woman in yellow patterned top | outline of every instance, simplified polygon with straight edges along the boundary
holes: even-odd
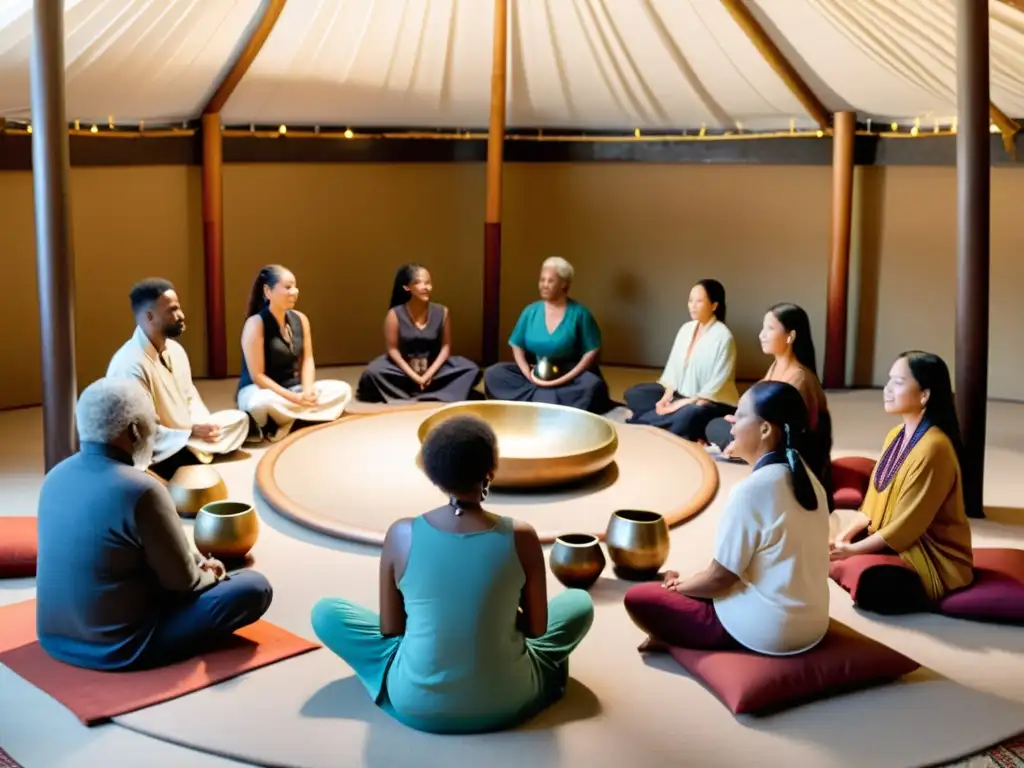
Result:
[[[892,366],[883,395],[886,412],[903,417],[903,424],[889,433],[883,447],[883,453],[874,470],[862,507],[853,523],[837,537],[831,548],[833,561],[856,555],[893,551],[918,573],[928,597],[935,602],[951,591],[970,585],[973,579],[973,558],[971,532],[965,509],[960,464],[962,445],[948,368],[941,358],[925,352],[914,351],[901,354]]]

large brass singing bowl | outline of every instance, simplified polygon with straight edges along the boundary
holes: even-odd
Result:
[[[453,404],[440,409],[423,421],[417,431],[421,445],[432,429],[443,421],[456,416],[475,416],[488,423],[498,437],[499,463],[492,487],[538,487],[555,485],[581,479],[601,471],[613,461],[618,445],[618,433],[613,423],[601,416],[577,409],[558,405],[497,401],[480,401]]]
[[[669,531],[665,518],[659,513],[642,510],[619,510],[612,514],[605,536],[605,542],[609,555],[618,574],[624,578],[641,580],[653,577],[666,562],[670,548]]]
[[[226,499],[228,495],[227,488],[221,476],[213,467],[206,465],[188,465],[178,468],[167,485],[179,515],[190,517],[195,516],[204,505]]]
[[[553,544],[549,558],[549,563],[552,573],[565,586],[570,588],[589,589],[598,579],[606,566],[606,560],[597,536],[576,533],[558,536]]]
[[[202,555],[222,560],[239,560],[245,558],[257,542],[259,531],[259,519],[254,507],[246,503],[230,501],[217,501],[204,506],[196,516],[194,528],[194,540],[197,548]]]

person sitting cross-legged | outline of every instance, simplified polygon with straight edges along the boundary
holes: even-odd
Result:
[[[548,602],[544,556],[536,533],[530,525],[490,513],[481,507],[497,468],[498,446],[494,433],[484,421],[471,417],[452,417],[435,426],[422,446],[422,464],[430,480],[450,497],[447,504],[414,518],[397,520],[387,531],[380,563],[380,615],[344,599],[324,598],[314,606],[311,621],[317,637],[352,668],[375,704],[409,727],[433,733],[475,733],[513,728],[561,698],[568,682],[568,657],[587,634],[593,621],[593,602],[583,590],[566,590]]]
[[[264,575],[250,570],[229,574],[221,562],[203,556],[188,544],[168,489],[144,469],[151,461],[157,424],[152,400],[140,383],[130,379],[104,378],[92,383],[81,393],[76,414],[82,450],[56,465],[43,479],[38,508],[37,632],[40,645],[53,658],[75,666],[105,671],[160,667],[202,652],[216,642],[261,618],[272,601],[272,589]]]
[[[189,358],[184,348],[177,340],[186,329],[185,316],[173,284],[161,278],[149,278],[136,284],[130,291],[130,301],[136,324],[134,333],[111,358],[106,375],[112,378],[135,379],[142,384],[153,401],[158,419],[153,462],[149,470],[169,481],[179,467],[191,464],[211,462],[215,455],[229,454],[241,447],[249,432],[250,420],[244,411],[228,409],[211,413],[193,382]]]

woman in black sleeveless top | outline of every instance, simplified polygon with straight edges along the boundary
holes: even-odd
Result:
[[[309,320],[304,314],[294,309],[298,294],[295,277],[290,271],[278,265],[269,265],[260,270],[251,292],[242,337],[243,360],[237,395],[238,408],[248,412],[263,434],[277,440],[289,432],[295,421],[318,422],[332,421],[340,417],[352,395],[351,388],[346,382],[331,380],[317,381]]]
[[[385,318],[384,329],[386,353],[372,361],[361,376],[357,389],[357,399],[366,402],[388,403],[412,401],[456,402],[470,399],[470,393],[480,379],[481,373],[477,365],[468,359],[450,354],[451,339],[450,316],[446,306],[430,302],[432,286],[430,273],[421,265],[413,263],[402,266],[396,273],[389,310]]]

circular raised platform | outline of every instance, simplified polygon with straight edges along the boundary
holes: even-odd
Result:
[[[422,444],[433,429],[448,419],[469,416],[484,420],[493,429],[499,440],[500,460],[491,489],[553,486],[582,480],[604,470],[614,459],[618,444],[618,435],[614,423],[596,414],[562,405],[500,401],[477,401],[447,405],[426,416],[418,427],[418,439]]]
[[[413,516],[446,503],[446,498],[415,465],[419,450],[418,430],[427,409],[419,406],[366,415],[349,415],[336,422],[297,431],[269,449],[257,467],[256,486],[263,499],[279,513],[304,526],[336,538],[380,545],[390,524],[398,518]],[[653,427],[611,424],[619,435],[615,461],[602,471],[578,483],[551,489],[502,489],[491,492],[486,505],[493,512],[522,519],[534,525],[542,541],[548,544],[562,533],[589,533],[603,538],[610,515],[619,508],[649,509],[663,514],[671,527],[701,512],[714,497],[719,483],[717,467],[702,447]]]

